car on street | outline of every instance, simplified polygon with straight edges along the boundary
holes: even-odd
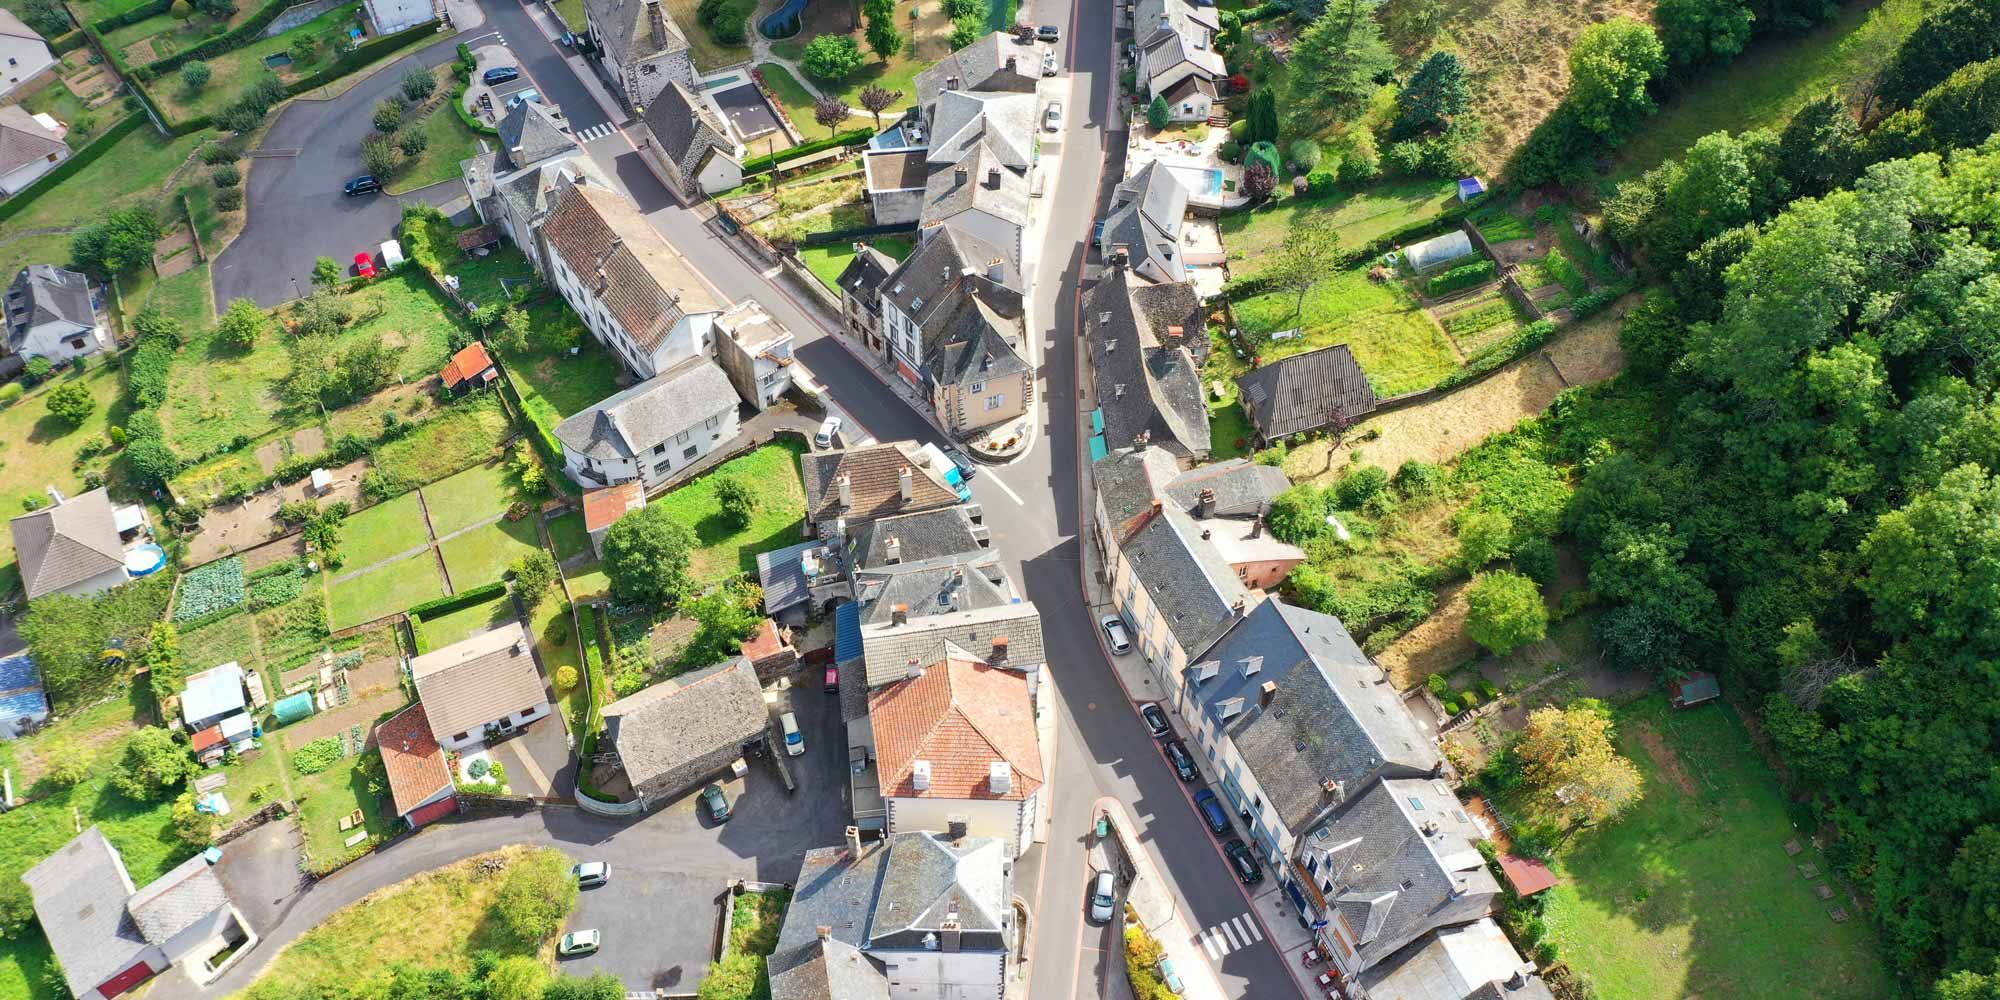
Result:
[[[1036,34],[1037,39],[1041,41],[1054,42],[1060,40],[1060,29],[1058,25],[1050,24],[1044,24],[1039,27]]]
[[[802,733],[799,728],[794,713],[785,711],[780,717],[780,724],[787,754],[791,756],[799,756],[805,752],[805,741]]]
[[[946,482],[954,491],[961,502],[970,502],[972,494],[966,482],[968,478],[961,465],[936,444],[925,444],[921,451],[929,460],[932,468],[941,467]]]
[[[518,67],[496,67],[488,69],[482,76],[483,83],[489,87],[516,80],[521,76]]]
[[[1232,838],[1224,844],[1224,852],[1240,881],[1247,885],[1260,883],[1263,878],[1262,866],[1252,851],[1240,838]]]
[[[541,96],[537,90],[531,88],[518,92],[507,99],[505,107],[510,111],[528,102],[543,103]]]
[[[355,271],[358,277],[364,279],[373,279],[376,275],[376,270],[373,260],[372,255],[365,251],[356,253],[354,260]]]
[[[1129,652],[1132,648],[1128,633],[1123,619],[1117,615],[1104,615],[1100,621],[1100,625],[1106,636],[1110,649],[1114,654],[1123,655]]]
[[[577,881],[580,888],[589,888],[603,885],[608,882],[611,868],[606,862],[582,862],[572,867],[571,874]]]
[[[1230,828],[1228,816],[1219,799],[1212,790],[1204,788],[1196,792],[1193,798],[1194,803],[1202,817],[1213,833],[1221,835],[1229,832]]]
[[[711,783],[704,788],[701,794],[701,800],[708,811],[713,821],[717,823],[727,822],[731,815],[730,804],[726,794],[719,784]]]
[[[1158,703],[1148,703],[1140,707],[1140,713],[1151,735],[1156,738],[1166,737],[1172,733],[1171,727],[1165,712]]]
[[[598,951],[601,944],[601,933],[594,928],[566,933],[558,944],[558,954],[565,957],[587,955]]]
[[[1094,246],[1101,246],[1106,224],[1105,220],[1100,219],[1094,223],[1091,238],[1091,244]]]
[[[1095,878],[1089,901],[1089,916],[1092,921],[1100,924],[1109,922],[1113,918],[1115,903],[1115,887],[1113,873],[1107,870],[1099,872]]]
[[[1054,101],[1049,104],[1044,117],[1044,130],[1050,132],[1058,132],[1062,129],[1063,115],[1062,105],[1060,101]]]
[[[835,664],[826,667],[824,678],[824,693],[832,695],[839,693],[839,667]]]
[[[1058,63],[1053,50],[1047,50],[1044,55],[1041,67],[1041,77],[1054,77],[1058,75]]]
[[[1176,738],[1163,742],[1163,752],[1182,782],[1195,782],[1200,776],[1194,760],[1182,742]]]
[[[966,453],[957,448],[946,446],[941,449],[944,456],[956,467],[964,480],[969,481],[977,475],[977,466]]]
[[[824,449],[831,448],[836,437],[843,428],[843,419],[839,416],[833,415],[827,417],[820,426],[814,438],[815,447]]]
[[[1177,973],[1170,958],[1162,957],[1158,964],[1157,968],[1160,980],[1174,995],[1181,995],[1184,991],[1184,985]]]
[[[346,182],[343,189],[346,196],[354,196],[382,191],[382,183],[374,175],[360,175]]]

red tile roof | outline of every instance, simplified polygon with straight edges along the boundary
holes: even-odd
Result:
[[[882,793],[888,797],[1019,800],[1033,794],[1044,781],[1044,770],[1026,677],[1018,673],[971,660],[951,659],[928,668],[921,676],[900,681],[870,695],[870,715],[873,720]],[[1011,788],[1005,795],[991,790],[990,765],[1005,760],[1013,769]],[[929,760],[932,774],[929,789],[919,793],[910,778],[915,760]]]
[[[778,633],[775,621],[765,617],[754,634],[741,642],[741,654],[751,660],[753,664],[785,651],[785,647]]]
[[[1500,866],[1517,896],[1527,897],[1554,886],[1558,881],[1547,864],[1538,860],[1518,856],[1511,853],[1499,854]]]
[[[643,486],[636,480],[618,485],[589,491],[584,494],[584,520],[587,533],[606,529],[627,513],[645,506],[645,495]]]
[[[219,725],[213,725],[194,734],[191,739],[192,750],[197,753],[220,744],[224,740]]]
[[[420,702],[378,725],[374,732],[384,764],[397,816],[406,815],[438,792],[453,787],[450,769],[443,752],[433,735],[424,705]]]
[[[440,377],[447,388],[454,387],[464,381],[475,378],[493,367],[493,363],[482,342],[474,341],[456,353],[441,372]]]

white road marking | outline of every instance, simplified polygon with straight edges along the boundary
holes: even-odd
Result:
[[[618,130],[614,124],[607,122],[576,133],[575,137],[579,142],[586,143],[605,137]]]
[[[1220,945],[1216,938],[1204,932],[1197,939],[1207,953],[1211,962],[1215,962],[1228,953],[1227,945]]]
[[[1224,956],[1263,940],[1263,937],[1251,915],[1246,913],[1205,929],[1196,935],[1194,939],[1204,950],[1212,962],[1217,962]]]
[[[1244,935],[1251,944],[1264,940],[1255,920],[1247,913],[1236,919],[1241,923]]]
[[[1229,941],[1233,949],[1239,949],[1247,943],[1239,939],[1239,934],[1233,921],[1221,924],[1221,931]]]
[[[1025,507],[1024,501],[991,470],[982,470],[981,479],[989,481],[995,485],[1019,506]]]

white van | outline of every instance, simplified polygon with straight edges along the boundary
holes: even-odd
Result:
[[[780,716],[780,723],[787,754],[793,756],[802,755],[805,751],[805,744],[803,736],[798,726],[794,713],[786,712]]]

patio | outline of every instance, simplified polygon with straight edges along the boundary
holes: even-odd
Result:
[[[1148,164],[1157,161],[1168,167],[1188,191],[1190,206],[1210,208],[1233,207],[1247,203],[1247,198],[1240,193],[1244,168],[1224,161],[1220,153],[1221,146],[1229,139],[1227,129],[1208,127],[1198,137],[1185,130],[1156,131],[1139,120],[1129,131],[1126,176],[1132,176]]]

